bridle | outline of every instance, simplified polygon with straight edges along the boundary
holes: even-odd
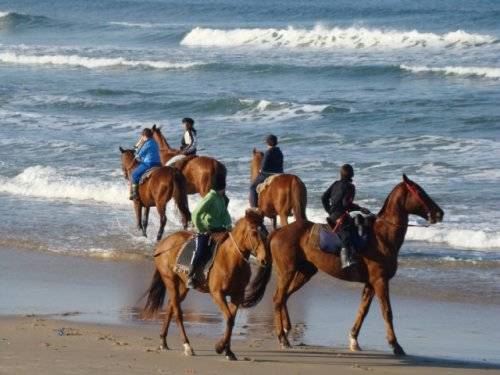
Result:
[[[234,250],[246,263],[250,264],[249,257],[250,256],[246,257],[241,249],[235,240],[231,232],[228,232],[229,237],[232,241],[235,246],[235,250]],[[256,256],[256,251],[259,246],[258,242],[256,246],[253,245],[251,237],[250,239],[251,247],[250,254]],[[248,236],[248,232],[245,237],[245,241],[246,240]]]
[[[411,195],[415,197],[424,207],[426,211],[427,215],[427,217],[430,217],[431,213],[431,211],[428,205],[422,197],[419,191],[411,184],[407,181],[404,181],[404,185]],[[397,227],[401,227],[403,225],[395,223],[394,223],[386,219],[382,219],[382,218],[378,216],[377,219]],[[407,224],[408,227],[428,227],[428,225],[421,225]]]

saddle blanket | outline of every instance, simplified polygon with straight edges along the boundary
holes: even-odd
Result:
[[[139,181],[139,185],[144,183],[151,175],[154,171],[162,167],[154,167],[149,169],[148,169],[141,177]]]
[[[182,273],[188,274],[193,257],[196,247],[196,236],[194,233],[184,244],[181,250],[179,251],[174,268],[174,271]],[[215,254],[216,256],[218,246],[218,242],[211,238],[209,244],[210,259],[206,263],[203,270],[203,274],[205,279],[206,279],[215,259]]]
[[[282,174],[274,174],[266,178],[261,184],[257,185],[256,190],[258,194],[261,194],[272,182],[275,178],[281,175]]]
[[[183,159],[186,158],[186,155],[180,154],[173,157],[169,160],[167,162],[165,165],[168,166],[174,166],[174,164]]]
[[[319,224],[315,223],[311,229],[310,236],[309,240],[312,246],[320,248],[323,252],[329,253],[335,255],[339,255],[342,245],[341,241],[338,235],[332,232],[331,228],[326,224]]]

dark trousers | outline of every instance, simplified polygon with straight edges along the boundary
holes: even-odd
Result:
[[[356,250],[355,248],[353,239],[356,234],[356,229],[353,220],[348,214],[347,216],[345,216],[341,225],[337,230],[337,234],[342,244],[342,248],[350,249],[354,251]],[[340,215],[331,215],[328,221],[332,223],[336,222]]]
[[[208,250],[210,238],[210,233],[198,233],[196,236],[196,242],[195,251],[191,263],[191,268],[189,274],[190,277],[194,275],[195,272],[206,264],[210,257],[209,251]]]
[[[258,205],[258,199],[257,186],[265,181],[268,176],[261,173],[256,178],[253,182],[250,187],[249,202],[251,207],[257,207]]]

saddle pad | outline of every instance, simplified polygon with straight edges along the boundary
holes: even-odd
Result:
[[[162,167],[154,167],[149,169],[141,176],[139,183],[139,184],[143,184],[151,175],[154,171]]]
[[[311,229],[309,237],[309,241],[310,245],[319,249],[326,253],[337,255],[341,248],[341,243],[340,239],[337,234],[333,233],[329,225],[325,224],[319,224],[315,223]]]
[[[280,174],[274,174],[266,178],[266,180],[257,186],[256,189],[257,193],[260,194],[269,186],[276,177],[282,175]]]
[[[188,274],[195,249],[196,249],[196,236],[193,234],[184,244],[178,254],[174,268],[174,271],[177,272]],[[204,268],[203,272],[205,279],[206,279],[214,261],[217,250],[217,243],[211,239],[209,247],[211,254],[210,258],[206,264]]]
[[[182,154],[181,154],[173,156],[170,160],[167,161],[165,165],[168,166],[173,166],[179,161],[185,158],[186,156]]]

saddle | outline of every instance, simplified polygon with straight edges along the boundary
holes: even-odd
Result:
[[[139,181],[139,185],[143,184],[151,175],[154,171],[162,167],[156,166],[158,167],[153,167],[147,170],[141,177]]]
[[[196,247],[196,235],[193,233],[191,237],[186,240],[178,254],[177,257],[174,268],[175,272],[183,273],[187,275],[190,269],[191,263]],[[204,280],[201,280],[200,284],[203,284],[208,278],[209,272],[214,262],[219,246],[226,237],[228,232],[221,232],[219,233],[213,233],[210,238],[208,251],[210,252],[210,259],[206,263],[203,270],[203,274]]]
[[[190,161],[199,156],[195,155],[188,155],[181,158],[180,158],[171,164],[169,165],[179,170],[180,171],[182,171],[186,164]],[[178,158],[176,157],[181,155],[178,155],[173,158]]]
[[[261,194],[273,181],[276,177],[282,175],[278,173],[279,174],[274,174],[266,178],[261,184],[257,185],[256,190],[258,194]]]

